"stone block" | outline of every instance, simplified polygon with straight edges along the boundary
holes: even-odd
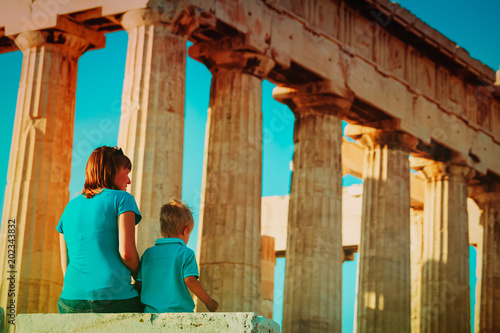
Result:
[[[92,313],[86,314],[19,314],[16,319],[16,333],[57,332],[112,332],[129,333],[142,332],[146,333],[153,332],[170,332],[179,331],[187,333],[192,332],[238,332],[267,333],[279,333],[280,329],[278,324],[269,319],[250,312],[238,313],[165,313],[155,314],[137,313],[103,314]]]

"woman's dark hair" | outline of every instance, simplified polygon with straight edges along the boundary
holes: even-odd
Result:
[[[123,153],[122,149],[115,147],[103,146],[95,149],[90,156],[87,163],[85,171],[85,177],[86,177],[82,194],[87,198],[91,198],[96,194],[100,193],[103,188],[118,190],[114,182],[116,173],[119,167],[122,167],[128,170],[132,170],[132,165],[130,159],[125,155]]]

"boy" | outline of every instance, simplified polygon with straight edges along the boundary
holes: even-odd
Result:
[[[141,301],[145,306],[144,313],[183,312],[193,312],[195,306],[188,288],[206,305],[209,311],[213,312],[217,310],[219,304],[209,296],[198,281],[198,269],[194,252],[186,246],[194,225],[193,217],[188,207],[181,202],[172,198],[169,203],[162,206],[160,214],[161,233],[163,237],[157,240],[154,247],[147,249],[142,256],[141,267],[137,277],[137,286],[140,290],[142,283]]]

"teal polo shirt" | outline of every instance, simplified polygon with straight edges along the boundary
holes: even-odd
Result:
[[[183,278],[190,276],[199,276],[194,251],[188,248],[182,239],[176,238],[161,238],[156,240],[155,246],[147,249],[142,256],[141,264],[141,268],[138,274],[137,280],[142,282],[141,301],[145,306],[144,313],[185,312],[193,312],[195,305]]]
[[[58,232],[63,234],[67,246],[69,262],[64,279],[64,283],[61,298],[72,300],[119,300],[132,298],[139,295],[131,283],[131,272],[122,262],[119,251],[118,228],[118,215],[131,210],[135,213],[135,225],[142,219],[133,196],[127,192],[118,190],[103,189],[102,192],[89,199],[81,195],[70,201],[67,205],[56,228]]]

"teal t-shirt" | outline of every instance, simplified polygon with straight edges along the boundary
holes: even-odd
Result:
[[[142,219],[133,196],[127,192],[118,190],[103,189],[101,193],[97,194],[92,198],[88,199],[81,195],[70,201],[67,205],[56,228],[58,232],[63,234],[67,245],[69,263],[64,279],[64,284],[61,298],[72,300],[121,300],[135,297],[139,295],[131,284],[131,272],[122,262],[119,251],[118,228],[118,215],[131,210],[136,214],[135,225]]]
[[[144,252],[141,262],[141,268],[137,277],[138,282],[142,280],[141,301],[145,306],[144,313],[150,313],[177,312],[193,312],[195,305],[183,278],[190,276],[194,276],[198,277],[198,269],[194,252],[186,246],[183,240],[176,238],[161,238],[156,241],[155,246],[148,249]]]

